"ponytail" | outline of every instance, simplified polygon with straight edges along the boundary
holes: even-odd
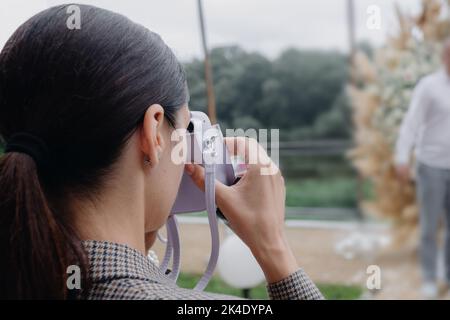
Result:
[[[5,44],[0,53],[0,134],[7,143],[4,156],[0,160],[0,298],[71,298],[74,292],[68,289],[66,283],[68,267],[74,264],[80,266],[82,298],[89,293],[89,280],[87,256],[77,232],[84,232],[83,226],[70,223],[79,217],[75,203],[96,200],[130,138],[142,122],[143,116],[150,105],[157,103],[164,107],[164,116],[173,124],[181,107],[187,104],[189,97],[185,73],[176,57],[160,36],[116,13],[88,5],[79,5],[83,16],[83,27],[75,32],[67,29],[67,5],[60,5],[45,10],[32,17],[19,27]]]
[[[85,265],[80,243],[66,225],[52,212],[39,179],[36,164],[32,157],[24,153],[10,152],[0,158],[0,299],[65,299],[80,294],[68,290],[66,285],[67,267],[72,264],[78,264],[83,271]]]

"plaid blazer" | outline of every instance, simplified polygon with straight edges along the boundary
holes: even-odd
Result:
[[[239,299],[235,297],[180,288],[161,271],[158,266],[142,253],[123,244],[92,240],[82,241],[88,255],[92,285],[87,295],[87,299],[122,299],[126,300],[149,299],[169,300],[182,299],[192,300]],[[310,300],[315,299],[323,299],[322,294],[308,277],[303,270],[299,270],[279,282],[267,285],[267,289],[271,299],[287,300],[292,299]]]

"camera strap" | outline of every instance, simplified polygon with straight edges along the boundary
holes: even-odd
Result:
[[[214,136],[211,140],[212,145],[212,149],[207,149],[202,156],[208,160],[204,162],[205,178],[205,200],[211,236],[211,251],[209,261],[206,270],[194,289],[201,291],[205,289],[213,274],[218,260],[220,245],[218,222],[216,211],[215,194],[216,164],[215,141]],[[166,224],[167,233],[166,250],[164,258],[160,268],[168,275],[170,279],[176,282],[180,271],[180,243],[178,227],[176,218],[173,214],[170,215]],[[172,257],[172,271],[168,267],[171,259]]]
[[[172,270],[168,275],[171,280],[176,281],[178,278],[180,270],[180,242],[177,221],[175,215],[171,215],[168,220],[167,224],[169,239],[168,237],[170,251],[172,251]]]
[[[205,272],[202,277],[197,284],[194,289],[197,290],[204,290],[210,280],[212,276],[218,260],[220,244],[217,215],[216,214],[215,191],[215,164],[214,163],[210,164],[205,164],[205,192],[206,208],[208,216],[209,223],[211,236],[211,252],[209,261]]]

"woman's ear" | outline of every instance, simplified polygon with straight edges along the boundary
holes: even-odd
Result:
[[[145,113],[140,137],[141,149],[144,154],[146,161],[150,163],[151,167],[157,165],[164,148],[164,143],[162,131],[165,118],[164,117],[164,109],[158,104],[154,104],[149,107]]]

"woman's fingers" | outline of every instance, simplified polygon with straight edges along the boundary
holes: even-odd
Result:
[[[259,146],[258,142],[254,139],[249,138],[245,137],[225,137],[224,141],[230,154],[236,156],[240,156],[245,159],[245,163],[250,163],[254,164],[256,161],[252,161],[255,155],[259,154]]]
[[[243,137],[226,137],[224,141],[230,154],[236,156],[241,156],[245,161],[247,165],[248,171],[258,171],[259,174],[266,175],[271,175],[275,174],[279,171],[278,168],[268,155],[266,151],[255,139]]]
[[[205,177],[204,168],[199,165],[195,164],[185,164],[185,171],[191,178],[197,187],[203,191],[205,190]],[[225,185],[216,179],[215,184],[216,197],[216,201],[219,205],[225,202],[229,199],[230,188]]]
[[[200,165],[194,164],[185,164],[185,170],[188,175],[190,175],[191,178],[198,188],[204,191],[205,187],[204,182],[204,170]]]

